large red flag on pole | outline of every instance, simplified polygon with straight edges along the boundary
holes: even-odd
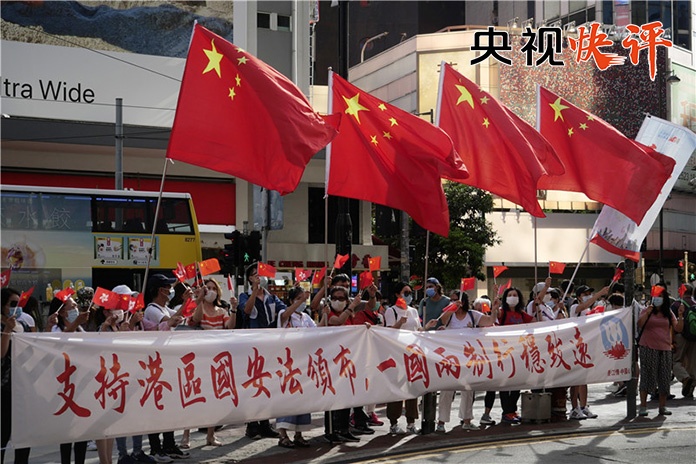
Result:
[[[449,211],[441,183],[441,177],[460,179],[467,177],[468,173],[454,150],[450,138],[440,129],[419,117],[388,104],[352,85],[331,71],[329,81],[331,111],[343,113],[339,134],[332,142],[327,153],[327,194],[368,201],[405,211],[420,225],[426,229],[444,236],[448,236],[449,224]]]
[[[566,168],[565,175],[542,178],[538,186],[545,189],[581,192],[594,200],[608,205],[624,214],[635,222],[640,223],[644,215],[656,200],[663,186],[669,177],[675,164],[673,159],[626,137],[613,127],[597,117],[577,107],[546,89],[539,87],[539,130],[553,146]]]
[[[451,65],[442,62],[438,101],[437,123],[452,139],[455,148],[464,162],[471,169],[470,176],[463,183],[485,190],[520,205],[534,216],[545,217],[537,199],[537,183],[543,176],[562,174],[564,169],[550,144],[531,126],[474,83],[453,69]]]
[[[295,190],[309,160],[336,136],[337,118],[323,118],[314,111],[300,89],[285,76],[247,52],[196,23],[190,44],[167,154],[168,157],[239,177],[260,186],[286,194]]]

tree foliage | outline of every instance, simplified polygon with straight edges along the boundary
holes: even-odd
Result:
[[[483,269],[483,262],[486,249],[500,242],[490,222],[486,221],[486,214],[491,212],[493,207],[493,198],[488,192],[459,183],[447,182],[444,186],[450,213],[450,232],[447,238],[431,233],[429,243],[428,275],[437,277],[446,289],[458,288],[462,277],[476,277],[480,280],[485,280]],[[410,243],[416,247],[411,266],[411,273],[424,276],[426,239],[426,232],[412,221]]]

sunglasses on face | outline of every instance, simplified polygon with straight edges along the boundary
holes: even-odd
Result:
[[[18,307],[17,306],[19,302],[18,300],[11,300],[10,302],[9,300],[9,306],[12,308]]]
[[[342,297],[331,297],[331,300],[336,301],[346,301],[346,298]]]

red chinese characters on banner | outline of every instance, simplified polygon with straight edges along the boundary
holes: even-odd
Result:
[[[283,394],[288,390],[290,394],[303,393],[302,383],[295,377],[301,374],[301,370],[293,367],[294,360],[292,357],[290,348],[285,347],[285,351],[286,357],[284,361],[282,357],[277,357],[278,363],[285,368],[285,371],[278,369],[275,374],[281,379],[280,387]]]
[[[454,378],[459,379],[461,372],[461,366],[458,358],[454,355],[449,355],[445,356],[446,349],[442,347],[439,347],[433,351],[443,358],[436,364],[436,372],[438,377],[442,378],[443,373]]]
[[[62,398],[64,402],[62,406],[54,415],[58,416],[64,414],[69,408],[77,417],[89,417],[92,412],[88,409],[80,406],[74,401],[75,389],[75,385],[71,381],[71,376],[76,372],[77,368],[71,363],[68,353],[62,352],[65,362],[65,366],[64,370],[56,379],[59,383],[63,384],[63,391],[58,393],[58,396]]]
[[[522,360],[525,362],[525,366],[529,372],[542,373],[545,371],[544,365],[546,364],[546,360],[541,358],[541,354],[536,342],[534,335],[531,334],[527,334],[520,337],[519,341],[523,347],[523,351],[521,355]]]
[[[105,358],[100,355],[100,369],[95,379],[99,384],[99,388],[94,395],[103,409],[106,409],[106,395],[120,403],[113,409],[119,413],[123,413],[125,408],[126,394],[126,386],[130,383],[127,379],[131,375],[128,373],[120,373],[121,367],[117,354],[112,353],[112,364],[111,368],[107,368]],[[109,372],[112,374],[110,377]]]
[[[194,361],[195,359],[195,353],[191,352],[180,358],[184,365],[183,369],[181,368],[177,369],[180,399],[183,408],[199,402],[206,403],[206,398],[202,394],[201,386],[202,382],[200,377],[196,377]]]
[[[321,347],[315,352],[316,360],[309,355],[307,376],[315,382],[316,388],[322,387],[322,395],[326,394],[327,390],[332,392],[335,396],[336,392],[334,387],[328,364],[328,360],[323,357],[323,349]]]
[[[626,58],[618,55],[619,54],[603,52],[600,47],[613,45],[612,41],[608,39],[608,35],[606,33],[599,31],[600,23],[592,23],[589,29],[582,27],[578,28],[578,39],[568,37],[570,49],[576,52],[576,62],[585,62],[593,58],[598,68],[603,71],[614,65],[622,65]]]
[[[626,25],[626,29],[629,34],[623,39],[622,44],[625,48],[629,49],[629,59],[633,65],[639,64],[639,54],[640,50],[647,48],[649,57],[649,67],[651,79],[654,81],[656,73],[657,46],[661,46],[672,47],[673,43],[664,37],[665,30],[662,27],[662,23],[658,21],[645,24],[640,27],[633,24]]]
[[[412,344],[407,346],[407,353],[404,353],[404,362],[405,362],[407,378],[408,382],[413,383],[421,379],[426,389],[430,385],[430,380],[426,357],[424,352],[420,346]]]
[[[493,350],[496,356],[497,361],[496,364],[501,371],[505,373],[505,361],[509,359],[511,366],[511,370],[510,374],[507,378],[512,378],[516,372],[516,368],[514,358],[511,353],[514,351],[514,347],[508,347],[505,351],[501,351],[500,344],[495,340],[492,341],[493,346]],[[502,344],[507,346],[507,340],[502,339]]]
[[[332,360],[335,364],[340,366],[339,375],[341,377],[348,378],[350,382],[351,386],[352,393],[355,394],[354,381],[357,375],[355,365],[352,360],[349,359],[348,356],[351,352],[349,349],[344,347],[340,344],[341,350],[337,356]]]
[[[149,372],[149,376],[145,379],[138,379],[139,385],[145,389],[140,401],[142,407],[152,395],[155,407],[159,410],[165,409],[161,403],[163,396],[163,390],[166,389],[172,392],[172,387],[168,382],[160,380],[164,371],[162,367],[162,361],[160,353],[156,352],[154,358],[148,355],[148,362],[139,361],[139,364],[142,369]]]
[[[214,363],[210,367],[214,394],[217,399],[222,399],[230,396],[235,407],[238,406],[239,399],[234,374],[232,355],[228,352],[221,352],[212,359]]]
[[[585,344],[580,331],[576,326],[575,330],[575,334],[574,338],[571,342],[574,346],[573,352],[575,359],[574,364],[579,365],[585,368],[595,367],[593,363],[591,363],[591,358],[588,353],[588,347],[586,342]]]
[[[464,355],[468,360],[465,365],[469,368],[476,377],[481,377],[487,366],[488,370],[487,378],[492,379],[493,377],[492,365],[484,347],[480,340],[476,340],[481,349],[479,353],[471,343],[467,341],[463,349]]]
[[[265,358],[259,355],[258,349],[254,347],[254,358],[248,356],[247,375],[250,379],[243,383],[242,387],[246,389],[252,386],[256,388],[256,392],[252,397],[254,398],[260,396],[263,392],[269,399],[271,396],[270,391],[264,386],[264,378],[272,378],[271,373],[263,370],[265,365]]]
[[[563,343],[562,340],[558,339],[555,333],[551,333],[545,337],[547,344],[547,348],[549,356],[551,360],[550,365],[551,368],[563,366],[567,370],[571,370],[570,365],[564,360],[561,347]]]

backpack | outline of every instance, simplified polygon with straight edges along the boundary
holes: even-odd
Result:
[[[687,308],[684,314],[683,327],[681,334],[686,340],[691,341],[696,341],[696,305]]]

